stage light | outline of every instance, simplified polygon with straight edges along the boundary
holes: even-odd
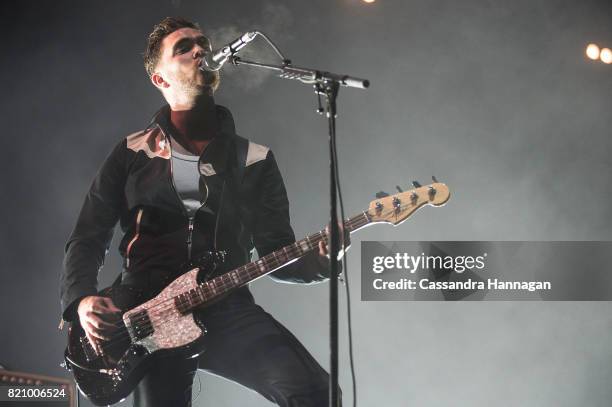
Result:
[[[593,60],[597,60],[598,59],[600,55],[600,51],[599,47],[595,44],[592,43],[588,45],[586,49],[586,53],[587,57]]]
[[[376,0],[362,0],[366,3],[372,3]]]
[[[601,48],[600,54],[599,56],[601,61],[606,64],[611,64],[612,62],[612,51],[608,48],[603,48],[602,50]]]

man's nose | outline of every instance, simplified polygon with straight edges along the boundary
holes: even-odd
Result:
[[[201,46],[196,46],[194,50],[193,57],[195,59],[201,58],[204,56],[205,52],[204,48],[200,47]]]
[[[197,43],[194,47],[194,51],[193,56],[194,59],[203,58],[203,57],[206,53],[211,51],[211,49],[207,47],[205,48],[198,44]]]

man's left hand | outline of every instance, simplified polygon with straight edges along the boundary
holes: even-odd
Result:
[[[340,238],[340,244],[338,256],[338,260],[341,260],[345,252],[349,249],[350,245],[350,233],[344,229],[344,225],[339,222],[338,224],[340,235],[344,237],[344,239]],[[319,255],[329,258],[329,245],[323,241],[319,241]],[[330,228],[328,224],[325,230],[327,237],[327,241],[330,242]]]

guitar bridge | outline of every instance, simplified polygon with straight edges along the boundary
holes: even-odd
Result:
[[[98,356],[95,351],[93,347],[89,341],[86,336],[80,338],[81,346],[87,361],[90,362],[98,358]]]

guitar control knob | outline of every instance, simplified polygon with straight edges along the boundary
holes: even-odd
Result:
[[[377,193],[376,192],[375,196],[378,200],[379,199],[389,196],[389,193],[382,191],[381,191]]]

